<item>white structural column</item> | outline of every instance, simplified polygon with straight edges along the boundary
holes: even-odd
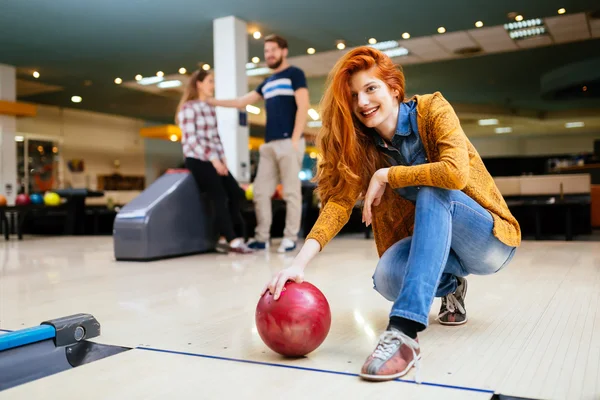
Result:
[[[215,98],[220,99],[234,99],[247,93],[248,87],[246,69],[248,54],[247,23],[233,16],[229,16],[213,20],[214,71],[215,75]],[[246,111],[232,108],[217,107],[217,120],[227,159],[227,165],[232,174],[239,182],[246,183],[250,181],[249,140],[249,129]]]
[[[9,205],[13,205],[16,197],[17,185],[16,144],[15,142],[16,130],[16,117],[11,115],[4,115],[0,114],[0,193],[6,197]],[[11,66],[0,64],[0,100],[13,102],[16,101],[16,68]]]

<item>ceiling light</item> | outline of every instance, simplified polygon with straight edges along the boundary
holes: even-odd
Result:
[[[260,31],[257,31],[253,33],[253,37],[258,40],[258,39],[262,38],[260,37],[262,36]]]
[[[369,44],[376,44],[377,42],[378,41],[374,38],[370,38],[368,41]]]
[[[507,133],[511,133],[513,131],[511,127],[498,127],[500,128],[495,128],[495,133],[500,134]]]
[[[162,77],[164,76],[164,72],[162,71],[158,71],[156,74],[157,77]]]
[[[137,74],[135,77],[135,80],[138,81],[142,80],[143,76],[141,74]]]
[[[509,35],[511,39],[519,39],[531,37],[536,36],[545,35],[546,31],[544,27],[536,27],[538,28],[525,29],[517,31],[510,32]]]
[[[170,139],[172,142],[176,142],[178,139],[177,135],[176,134],[172,134],[170,137]]]
[[[408,39],[410,38],[410,34],[407,32],[406,32],[402,34],[402,38],[404,39]]]
[[[384,52],[390,58],[407,55],[409,52],[405,47],[399,47],[399,42],[395,40],[387,41],[377,43],[369,46]]]
[[[253,57],[252,60],[252,62],[256,64],[260,62],[260,58],[258,57]]]
[[[319,115],[317,111],[311,108],[308,111],[309,116],[315,121],[319,119]]]
[[[392,41],[386,41],[377,43],[370,46],[376,49],[381,50],[385,50],[395,48],[399,46],[398,41],[394,40],[390,40]]]
[[[311,54],[315,54],[316,50],[313,48],[308,48],[307,51],[307,53],[313,55]]]
[[[138,84],[143,85],[151,85],[155,84],[164,80],[164,78],[162,77],[147,77],[139,80],[138,79]]]
[[[210,70],[210,68],[211,68],[209,64],[204,64],[202,67],[202,69],[206,71]]]
[[[531,20],[508,23],[504,25],[505,30],[508,32],[511,39],[522,39],[540,35],[544,35],[547,32],[543,22],[540,18],[535,19],[531,19]]]
[[[516,21],[518,22],[523,21],[523,16],[521,15],[517,15],[515,18]]]
[[[79,96],[73,96],[72,95],[71,100],[74,103],[78,103],[82,102],[82,98]]]
[[[15,136],[14,140],[16,141],[14,142],[24,142],[24,137],[22,136]]]
[[[475,24],[476,27],[479,28],[483,27],[483,25],[484,25],[482,21],[477,21]]]
[[[171,88],[178,87],[182,85],[182,82],[178,80],[169,80],[171,81],[166,81],[158,83],[157,87],[162,88]]]
[[[578,122],[571,122],[565,123],[565,128],[580,128],[585,126],[585,123],[580,121],[576,121]]]
[[[499,123],[498,119],[479,119],[478,122],[479,126],[487,126],[496,125]]]
[[[337,49],[341,50],[345,49],[346,46],[345,45],[343,42],[338,42],[336,48],[337,46]]]
[[[271,71],[269,68],[265,67],[261,68],[250,69],[246,71],[246,75],[249,76],[255,76],[266,75],[270,73]]]
[[[558,14],[562,14],[561,15],[566,13],[566,9],[565,8],[561,8],[558,10]]]
[[[257,107],[252,105],[247,105],[246,107],[246,111],[253,114],[258,115],[260,112],[260,108]]]
[[[38,71],[34,71],[33,73],[33,77],[36,78],[36,79],[40,77],[40,73]]]
[[[446,32],[446,31],[445,27],[439,27],[437,31],[438,31],[438,33],[442,34]]]
[[[118,85],[122,83],[122,79],[118,77],[114,80],[115,84],[117,84]]]
[[[512,31],[521,29],[534,27],[543,26],[543,21],[539,18],[535,18],[537,19],[532,19],[530,20],[504,24],[504,28],[508,31]]]
[[[188,73],[187,72],[186,68],[182,67],[181,67],[178,72],[183,75],[184,74]]]
[[[397,47],[399,48],[395,48],[388,50],[382,51],[391,58],[405,56],[409,54],[409,50],[403,47]]]

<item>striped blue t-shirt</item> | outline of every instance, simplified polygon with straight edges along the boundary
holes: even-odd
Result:
[[[266,128],[265,142],[276,140],[291,138],[293,132],[297,110],[297,106],[294,95],[295,91],[300,88],[307,87],[305,75],[302,70],[294,66],[290,66],[284,70],[268,77],[258,86],[256,90],[265,100],[266,114],[267,121]]]

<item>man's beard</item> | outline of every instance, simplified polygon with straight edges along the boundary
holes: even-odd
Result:
[[[267,64],[269,68],[273,69],[277,69],[281,65],[283,61],[283,57],[280,58],[274,62],[273,63],[269,63]]]

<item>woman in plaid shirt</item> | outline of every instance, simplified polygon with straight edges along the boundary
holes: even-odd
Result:
[[[215,108],[205,102],[206,98],[214,96],[214,78],[212,74],[203,70],[197,70],[190,77],[188,84],[180,101],[176,115],[176,121],[182,130],[182,137],[181,141],[184,155],[186,168],[191,172],[200,190],[207,193],[213,202],[215,208],[217,225],[220,234],[224,236],[228,243],[228,250],[237,253],[249,253],[254,252],[247,247],[244,241],[245,232],[245,225],[241,214],[242,192],[238,183],[228,170],[222,143],[218,132]]]

